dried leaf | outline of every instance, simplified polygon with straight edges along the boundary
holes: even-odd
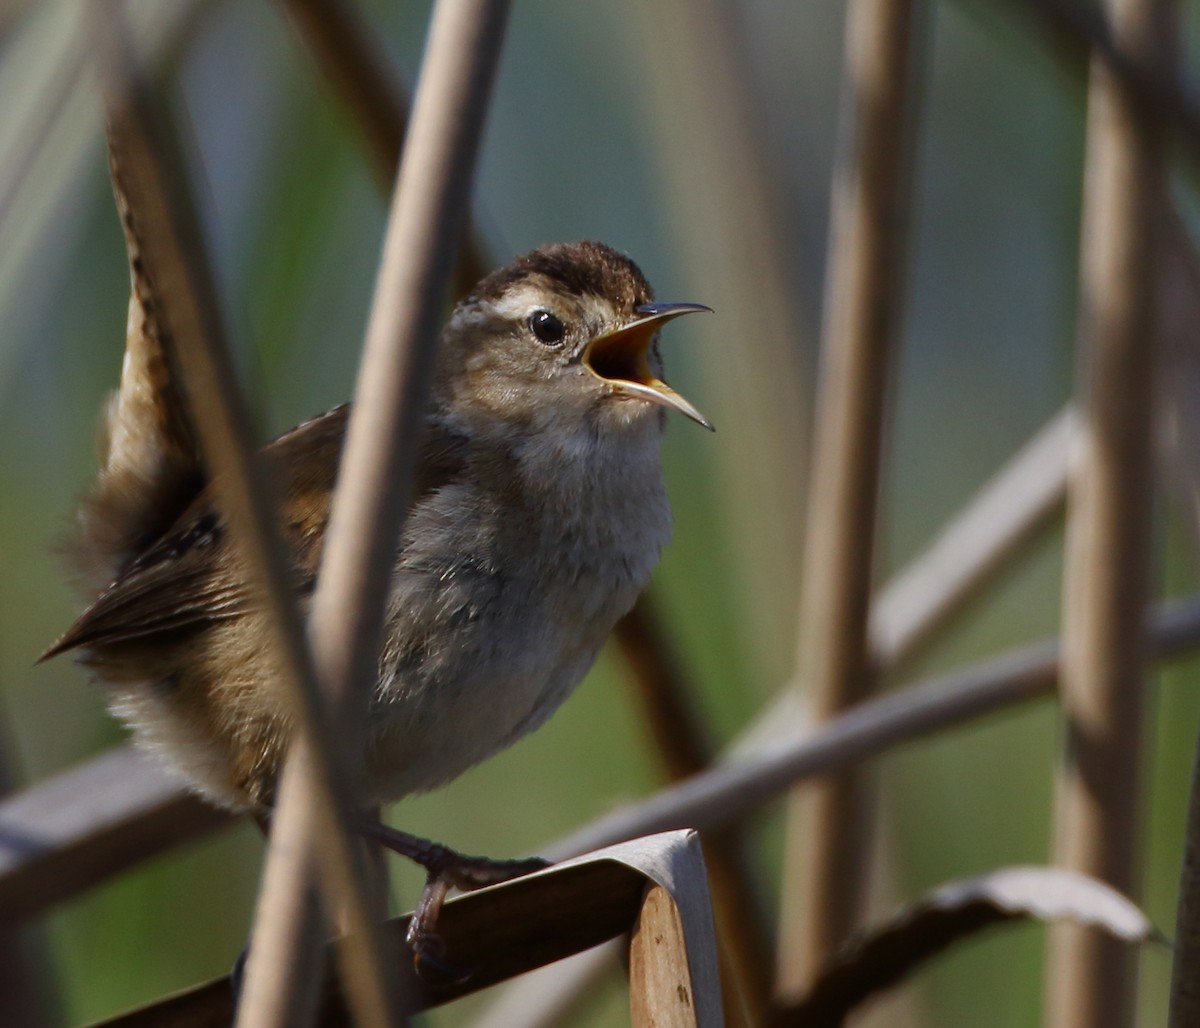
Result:
[[[1102,929],[1131,944],[1161,938],[1145,915],[1135,904],[1102,882],[1069,870],[1045,867],[1012,867],[942,886],[871,933],[850,942],[831,962],[807,996],[796,1004],[776,1010],[772,1023],[817,1028],[840,1025],[847,1014],[867,997],[900,981],[923,963],[955,943],[991,925],[1012,920],[1070,920]]]

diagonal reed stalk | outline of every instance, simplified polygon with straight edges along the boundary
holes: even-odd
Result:
[[[391,579],[394,550],[409,505],[427,390],[449,277],[463,224],[486,107],[498,61],[508,5],[504,0],[440,0],[434,9],[413,116],[397,178],[381,264],[309,624],[314,659],[331,704],[333,719],[356,781],[361,780],[367,703],[376,679],[386,596]],[[305,899],[309,873],[303,837],[315,838],[316,823],[305,812],[304,777],[290,765],[310,759],[306,747],[291,757],[281,790],[279,819],[287,826],[286,844],[270,847],[254,942],[267,950],[261,965],[269,971],[283,954],[310,954],[319,928]],[[256,988],[253,959],[238,1023],[259,1025],[287,1010],[297,989],[287,976],[276,974]],[[292,960],[291,967],[305,968],[308,958]],[[260,944],[259,925],[267,934]]]
[[[110,166],[130,252],[141,273],[135,281],[143,309],[153,311],[172,347],[169,355],[184,383],[202,448],[218,486],[218,495],[275,631],[266,641],[279,665],[284,697],[291,702],[299,733],[314,754],[307,791],[322,828],[319,852],[329,891],[345,904],[356,938],[346,951],[346,972],[352,1000],[361,1016],[381,1022],[392,1005],[377,956],[380,946],[361,886],[356,842],[349,828],[349,783],[340,765],[337,745],[321,713],[321,701],[290,584],[286,561],[272,523],[273,502],[253,455],[247,411],[240,398],[194,208],[186,189],[184,162],[166,122],[142,80],[122,34],[121,8],[94,9],[106,57]]]

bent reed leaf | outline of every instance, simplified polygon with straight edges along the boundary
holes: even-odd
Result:
[[[870,996],[896,984],[939,953],[987,927],[1014,920],[1071,921],[1098,928],[1128,943],[1162,941],[1162,936],[1136,904],[1099,880],[1058,867],[1014,866],[943,885],[874,930],[852,939],[827,965],[807,995],[796,1003],[775,1009],[771,1025],[823,1028],[841,1025],[851,1010]]]

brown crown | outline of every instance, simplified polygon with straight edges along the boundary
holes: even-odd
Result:
[[[654,292],[642,272],[632,260],[603,243],[590,241],[546,245],[519,257],[509,264],[485,277],[472,292],[472,299],[497,299],[514,284],[536,274],[561,284],[571,294],[602,297],[617,305],[618,309],[631,316],[636,307],[652,302]]]

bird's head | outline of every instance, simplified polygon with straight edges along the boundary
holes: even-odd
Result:
[[[654,303],[651,288],[639,268],[625,256],[598,242],[582,242],[541,247],[489,275],[458,305],[443,334],[439,353],[438,392],[469,418],[474,414],[516,425],[551,429],[584,425],[600,430],[640,426],[650,419],[660,420],[663,409],[676,410],[711,430],[711,424],[693,406],[663,381],[662,362],[658,347],[658,329],[673,317],[710,308],[694,303]]]

